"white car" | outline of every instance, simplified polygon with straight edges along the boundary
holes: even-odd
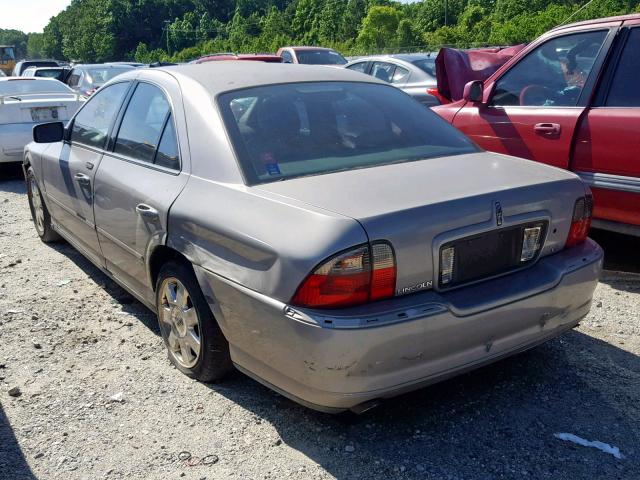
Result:
[[[0,82],[0,163],[15,162],[21,162],[24,148],[33,139],[32,132],[33,126],[42,123],[54,121],[61,121],[65,122],[70,119],[83,102],[79,95],[64,84],[54,79],[40,78],[10,77],[1,77]]]

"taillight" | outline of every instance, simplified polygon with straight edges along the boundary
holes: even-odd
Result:
[[[572,222],[568,236],[565,245],[567,247],[573,246],[581,243],[586,240],[591,224],[593,209],[593,202],[592,195],[589,194],[577,200],[574,207]]]
[[[302,283],[291,301],[295,305],[314,308],[334,308],[349,307],[394,296],[396,279],[396,266],[394,253],[390,245],[382,242],[377,242],[370,245],[365,245],[339,254],[331,258],[315,269]]]
[[[442,95],[437,88],[427,88],[427,93],[437,98],[441,104],[446,104],[451,103],[451,101]]]

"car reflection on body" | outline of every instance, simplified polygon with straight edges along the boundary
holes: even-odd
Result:
[[[397,89],[368,76],[342,69],[230,61],[126,72],[100,89],[66,127],[53,123],[34,129],[34,140],[25,151],[25,169],[36,231],[45,242],[63,237],[156,313],[171,362],[184,373],[205,382],[220,379],[234,367],[298,402],[323,411],[362,410],[384,399],[530,348],[575,326],[588,311],[602,262],[602,250],[587,237],[591,208],[589,191],[575,175],[551,167],[481,151],[461,133]]]

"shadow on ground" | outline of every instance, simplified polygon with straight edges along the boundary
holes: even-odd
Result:
[[[640,255],[638,255],[638,250],[640,246],[640,237],[631,236],[618,233],[594,229],[590,232],[589,236],[601,245],[605,253],[605,257],[604,268],[608,270],[619,271],[631,273],[640,273]]]
[[[8,419],[5,414],[1,402],[0,404],[0,478],[18,480],[31,480],[36,478],[29,467],[16,439]]]
[[[606,478],[640,478],[638,458],[640,439],[638,428],[640,393],[638,389],[640,358],[604,342],[574,331],[541,347],[442,383],[388,401],[363,416],[332,416],[312,411],[291,402],[244,377],[237,377],[219,386],[211,384],[212,389],[273,424],[285,443],[308,457],[339,479],[380,478],[479,479],[517,478],[556,479]],[[558,440],[552,435],[559,432],[573,433],[590,440],[599,440],[619,447],[627,458],[621,460],[592,448],[587,448]],[[354,445],[355,453],[344,452],[346,445]]]

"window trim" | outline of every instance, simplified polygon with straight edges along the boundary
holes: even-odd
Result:
[[[562,109],[583,108],[588,107],[597,86],[597,82],[601,75],[604,63],[609,53],[612,50],[611,45],[615,39],[620,28],[619,26],[607,27],[599,26],[601,27],[588,29],[571,31],[549,37],[533,45],[531,49],[514,63],[497,78],[491,82],[486,108],[503,109],[521,108],[524,109],[533,109],[546,108],[542,106],[526,105],[493,105],[491,102],[494,95],[497,84],[501,79],[515,68],[526,58],[540,47],[549,42],[563,37],[595,32],[602,31],[607,32],[598,53],[595,58],[593,65],[575,105],[569,106],[551,106],[547,108]]]
[[[137,79],[132,81],[132,86],[126,95],[116,119],[114,127],[110,133],[107,144],[105,149],[105,153],[116,159],[173,175],[179,175],[183,170],[183,158],[179,134],[175,118],[175,110],[172,98],[167,90],[162,86],[155,82],[146,79],[140,80]],[[125,114],[132,98],[139,84],[147,84],[157,88],[163,93],[169,105],[169,111],[164,120],[160,136],[153,155],[153,162],[148,162],[115,152],[115,146],[118,134]],[[178,153],[179,169],[173,169],[157,165],[155,161],[161,140],[167,125],[167,121],[170,116],[173,123],[177,146]]]
[[[66,128],[69,130],[69,137],[62,142],[67,143],[71,146],[75,145],[84,147],[99,152],[106,152],[109,146],[113,129],[118,120],[123,104],[127,99],[131,90],[131,80],[120,80],[122,81],[115,82],[106,86],[107,88],[118,84],[129,83],[128,87],[121,102],[117,112],[107,131],[105,142],[102,147],[97,147],[77,141],[72,141],[73,126],[75,125],[76,119],[77,117],[89,103],[88,99],[77,111],[69,122]]]

